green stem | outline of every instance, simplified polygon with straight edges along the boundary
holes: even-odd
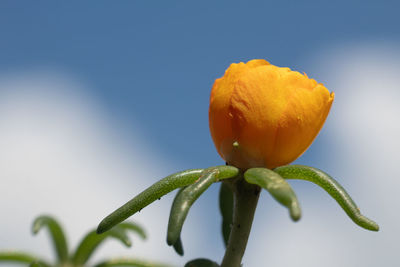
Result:
[[[242,259],[244,254],[251,229],[254,216],[260,192],[260,187],[246,182],[241,175],[231,184],[234,195],[234,203],[233,222],[225,254],[222,262],[221,267],[240,267]]]

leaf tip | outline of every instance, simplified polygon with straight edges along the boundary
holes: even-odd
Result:
[[[290,216],[293,221],[296,222],[300,220],[301,218],[301,213],[290,212]]]
[[[39,232],[43,225],[43,223],[41,219],[39,218],[35,220],[32,226],[32,233],[35,235]]]
[[[97,235],[98,234],[101,234],[107,231],[108,230],[109,230],[107,226],[105,224],[103,219],[102,223],[101,221],[96,230]]]
[[[184,251],[181,239],[180,240],[180,236],[172,245],[175,251],[178,255],[182,256],[184,255]]]
[[[36,225],[34,225],[32,229],[32,232],[35,236],[39,231],[40,229],[41,228]]]
[[[298,204],[296,203],[298,202],[295,202],[291,205],[289,210],[291,219],[296,222],[300,220],[301,216],[301,210]]]
[[[378,232],[380,229],[379,225],[377,224],[375,224],[371,230],[374,231]]]
[[[354,220],[356,223],[357,224],[363,228],[368,230],[378,232],[380,228],[378,224],[372,220],[368,218],[361,214],[359,214],[354,218],[357,220]]]
[[[363,227],[365,228],[372,231],[378,232],[380,229],[379,225],[373,221],[371,220],[369,220],[367,227]]]
[[[174,247],[177,254],[181,256],[184,256],[184,253],[183,248],[180,248]]]

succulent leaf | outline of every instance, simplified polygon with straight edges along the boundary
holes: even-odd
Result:
[[[192,184],[195,181],[199,178],[203,170],[204,169],[193,169],[176,173],[166,177],[157,182],[145,190],[112,213],[102,220],[99,225],[97,229],[97,233],[101,234],[110,229],[114,226],[123,221],[143,208],[150,204],[164,195],[178,188]]]
[[[288,208],[292,220],[297,221],[300,219],[301,215],[300,205],[294,192],[290,185],[277,173],[273,171],[266,168],[251,168],[244,173],[244,177],[247,182],[251,184],[255,184],[267,190],[273,197],[277,201]]]
[[[89,232],[82,240],[79,244],[76,251],[73,255],[72,260],[75,265],[80,266],[85,264],[94,252],[99,246],[102,242],[108,238],[114,238],[122,242],[125,246],[129,247],[131,246],[131,242],[124,228],[118,225],[107,232],[102,234],[98,234],[94,231]]]
[[[379,226],[373,221],[362,215],[358,207],[345,190],[338,182],[326,173],[321,170],[312,167],[301,165],[289,165],[285,166],[282,166],[274,169],[275,172],[279,174],[286,179],[299,179],[309,181],[316,184],[322,188],[333,198],[337,201],[337,202],[351,219],[358,225],[368,230],[375,231],[379,231]]]
[[[43,215],[36,218],[33,223],[32,228],[32,233],[37,234],[43,227],[47,227],[49,231],[51,239],[52,239],[55,251],[59,262],[63,263],[68,260],[68,247],[65,235],[60,224],[52,216]]]
[[[232,191],[228,184],[224,183],[221,183],[221,185],[219,195],[219,205],[220,211],[222,218],[222,222],[221,229],[225,248],[228,242],[232,224],[233,220],[233,214],[234,196]]]
[[[173,245],[177,242],[180,237],[180,235],[183,224],[190,209],[193,204],[200,196],[211,184],[217,181],[218,169],[206,169],[196,183],[193,184],[179,191],[175,198],[173,203],[171,209],[168,226],[167,241],[167,245]]]

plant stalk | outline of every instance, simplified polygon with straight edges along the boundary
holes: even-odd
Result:
[[[247,244],[252,225],[252,224],[260,193],[260,187],[255,185],[250,184],[245,181],[241,175],[231,184],[234,195],[234,202],[233,221],[225,254],[222,262],[221,267],[240,267],[241,263]]]

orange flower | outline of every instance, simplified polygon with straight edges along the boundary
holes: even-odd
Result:
[[[262,167],[273,168],[290,163],[299,157],[310,145],[322,127],[327,116],[334,98],[334,92],[330,93],[323,85],[298,72],[285,68],[274,66],[264,60],[252,60],[246,63],[232,64],[226,71],[223,77],[216,80],[211,91],[209,114],[209,124],[212,138],[220,156],[231,165],[245,169],[253,167]]]

